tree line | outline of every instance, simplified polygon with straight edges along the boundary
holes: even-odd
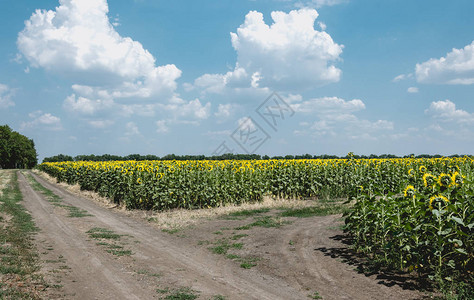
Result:
[[[171,154],[161,157],[154,155],[147,155],[133,154],[122,156],[108,154],[100,155],[78,155],[74,157],[68,155],[60,154],[55,156],[44,158],[43,162],[85,161],[124,161],[133,160],[137,161],[150,160],[255,160],[278,159],[359,159],[373,159],[396,158],[407,158],[411,157],[418,158],[440,158],[445,156],[439,155],[433,155],[425,154],[417,155],[411,154],[400,157],[392,154],[384,154],[378,155],[372,154],[367,156],[349,153],[345,156],[329,155],[325,154],[321,155],[310,155],[312,154],[297,155],[275,156],[271,157],[267,155],[249,154],[235,154],[229,153],[218,156],[192,155],[179,155]],[[463,155],[454,154],[448,157],[462,157]]]
[[[0,168],[4,169],[25,168],[32,168],[37,165],[37,154],[33,140],[12,130],[8,125],[0,126]]]

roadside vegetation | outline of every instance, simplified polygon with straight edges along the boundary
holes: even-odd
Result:
[[[21,206],[22,196],[18,185],[16,172],[9,170],[0,170],[0,185],[4,187],[0,194],[0,299],[40,299],[43,292],[49,287],[43,279],[39,272],[40,268],[38,255],[32,243],[32,237],[37,230],[33,221],[29,213]]]

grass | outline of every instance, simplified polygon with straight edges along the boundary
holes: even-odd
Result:
[[[282,221],[281,219],[270,216],[263,216],[265,217],[260,217],[256,219],[256,221],[250,224],[242,226],[235,228],[237,230],[247,230],[252,228],[253,227],[260,227],[269,228],[273,227],[277,228],[285,224],[289,224],[291,222],[287,221]]]
[[[93,216],[85,210],[75,207],[76,206],[62,204],[62,198],[55,194],[50,190],[45,187],[38,182],[36,180],[31,174],[25,174],[28,180],[33,189],[43,194],[46,198],[52,205],[66,209],[69,213],[68,217],[75,218],[80,218],[88,216]]]
[[[249,262],[244,262],[242,263],[241,263],[240,267],[245,269],[249,269],[255,266],[256,266],[256,264]]]
[[[243,248],[243,244],[241,243],[235,243],[229,244],[228,240],[226,239],[221,239],[216,242],[214,247],[213,247],[208,248],[215,254],[219,254],[226,255],[228,251],[229,250],[233,248],[234,249],[241,249]]]
[[[232,236],[231,239],[232,240],[237,240],[244,237],[249,236],[246,234],[236,234]]]
[[[309,298],[314,299],[323,299],[316,290],[313,294],[308,295]]]
[[[238,219],[242,217],[247,217],[254,216],[259,214],[266,213],[270,211],[270,208],[259,208],[257,209],[251,209],[238,211],[230,213],[224,216],[223,218],[230,219]]]
[[[97,242],[96,245],[106,247],[106,252],[112,254],[116,256],[130,256],[133,254],[131,250],[124,249],[124,247],[113,243],[109,243],[104,241],[103,240],[110,240],[117,241],[123,236],[116,233],[111,230],[105,228],[95,227],[86,232],[91,238],[98,240],[102,240],[102,241]]]
[[[117,234],[110,230],[103,228],[93,228],[86,232],[91,238],[98,239],[108,239],[117,240],[121,238],[121,235]]]
[[[161,299],[170,300],[193,300],[198,298],[198,295],[196,295],[196,291],[193,291],[192,289],[185,287],[186,288],[181,288],[170,292],[168,288],[156,291],[163,294],[168,293],[168,295]]]
[[[167,233],[170,234],[174,234],[179,232],[181,230],[177,228],[173,228],[175,229],[162,229],[162,231]]]
[[[300,208],[286,209],[280,213],[280,216],[285,217],[291,217],[304,218],[316,216],[324,216],[338,214],[345,212],[347,208],[346,206],[334,204],[335,205],[321,206],[316,206]]]
[[[130,256],[132,255],[132,251],[130,250],[121,250],[113,249],[109,249],[105,251],[109,253],[110,253],[116,256]]]
[[[17,174],[16,172],[0,170],[0,180],[6,182],[6,186],[3,191],[0,197],[0,212],[3,216],[0,226],[0,278],[2,278],[0,285],[0,299],[33,299],[37,298],[33,290],[40,289],[45,289],[47,285],[41,275],[37,274],[39,267],[39,260],[38,255],[31,241],[32,237],[38,230],[35,225],[30,214],[19,204],[23,199],[19,188]]]

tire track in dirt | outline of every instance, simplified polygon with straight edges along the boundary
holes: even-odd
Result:
[[[272,252],[267,247],[259,251],[271,253],[265,266],[260,266],[262,270],[289,282],[293,287],[308,293],[317,292],[325,299],[419,299],[424,296],[416,291],[403,289],[400,285],[393,284],[385,285],[375,275],[367,276],[355,270],[355,266],[342,262],[341,257],[331,257],[330,252],[347,251],[347,245],[332,237],[342,233],[341,230],[335,229],[341,224],[339,220],[339,215],[298,219],[292,224],[279,231],[277,236],[268,236],[268,240],[260,243],[271,244],[278,249]]]
[[[154,291],[158,288],[184,286],[199,291],[202,299],[208,299],[215,295],[224,295],[228,299],[307,299],[307,295],[291,287],[284,281],[276,277],[260,273],[255,270],[244,270],[227,260],[215,256],[194,246],[175,240],[143,221],[128,217],[121,213],[99,206],[91,201],[74,195],[29,172],[38,182],[62,198],[63,203],[85,210],[93,216],[78,218],[72,218],[62,215],[37,192],[32,189],[23,175],[19,176],[20,185],[25,201],[25,206],[32,214],[37,225],[42,230],[38,237],[52,243],[54,251],[63,256],[71,270],[63,281],[64,289],[70,298],[79,299],[119,299],[152,299],[161,296]],[[128,248],[133,252],[132,257],[115,258],[96,245],[96,241],[91,241],[85,232],[93,227],[107,228],[121,235],[127,235]],[[143,270],[147,272],[161,275],[154,278],[143,278],[136,275],[136,270]]]

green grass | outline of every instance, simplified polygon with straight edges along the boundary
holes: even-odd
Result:
[[[335,205],[321,206],[317,206],[301,208],[291,209],[287,209],[279,214],[284,217],[291,217],[304,218],[316,216],[324,216],[338,214],[345,212],[346,208],[345,206],[334,204]]]
[[[234,243],[230,244],[227,239],[220,239],[214,244],[215,246],[214,247],[210,247],[211,252],[215,254],[219,254],[226,255],[228,251],[229,250],[233,248],[234,249],[241,249],[243,248],[243,244],[241,243]]]
[[[45,187],[38,182],[36,180],[31,174],[25,174],[28,180],[33,189],[43,194],[50,203],[55,206],[63,208],[69,211],[68,217],[75,218],[80,218],[88,216],[93,216],[85,210],[75,207],[76,206],[62,204],[62,198],[55,194],[50,190]]]
[[[314,299],[323,299],[319,294],[317,291],[312,294],[308,295],[309,298]]]
[[[121,250],[113,249],[109,249],[105,251],[109,253],[110,253],[116,256],[130,256],[132,255],[132,251],[130,250]]]
[[[243,262],[245,263],[241,263],[240,267],[246,269],[250,269],[255,266],[257,265],[249,262]]]
[[[224,300],[227,298],[224,296],[220,295],[216,295],[214,296],[213,296],[212,300]]]
[[[243,237],[249,236],[246,234],[236,234],[232,236],[231,239],[233,240],[237,240]]]
[[[167,291],[163,293],[169,293],[166,297],[165,297],[161,299],[170,300],[193,300],[198,298],[198,295],[195,294],[196,292],[189,288],[181,288],[171,292],[167,289],[166,288]]]
[[[23,199],[22,195],[19,189],[17,174],[16,172],[0,170],[0,174],[5,175],[0,178],[0,180],[7,180],[7,184],[0,198],[0,213],[10,216],[7,218],[3,218],[0,227],[0,278],[2,278],[0,285],[0,299],[35,299],[34,287],[28,288],[33,285],[46,285],[42,276],[36,273],[39,269],[39,258],[32,242],[32,237],[38,230],[33,221],[31,216],[20,203]],[[15,278],[14,274],[19,276],[19,281],[9,282],[9,278]],[[18,283],[22,283],[23,288],[19,287]]]
[[[254,216],[260,214],[269,212],[271,210],[268,208],[260,208],[262,209],[257,209],[243,210],[230,213],[226,216],[236,217],[240,217],[243,216],[247,217]]]
[[[110,230],[103,228],[93,228],[86,232],[91,238],[98,239],[108,239],[117,240],[121,238],[121,235],[117,234]]]
[[[247,230],[253,228],[251,227],[256,227],[273,228],[271,227],[277,228],[285,224],[289,224],[291,222],[286,221],[282,221],[281,219],[270,216],[266,216],[262,217],[258,217],[255,222],[252,223],[247,225],[241,226],[234,229],[239,230]]]
[[[181,230],[177,228],[173,228],[175,229],[162,229],[162,231],[167,233],[170,234],[174,234],[179,232]]]

